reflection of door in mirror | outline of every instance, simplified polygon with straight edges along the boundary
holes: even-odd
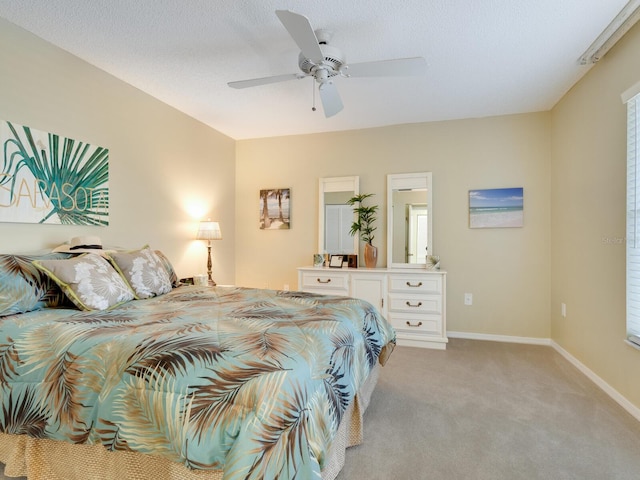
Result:
[[[406,263],[415,263],[422,264],[426,263],[426,258],[428,250],[427,240],[428,236],[428,209],[426,204],[408,204],[407,207],[407,235],[408,243]]]
[[[426,203],[426,189],[393,190],[393,242],[392,263],[425,264],[428,252],[428,207]]]
[[[352,192],[329,192],[324,195],[325,203],[325,250],[333,254],[354,254],[354,244],[353,237],[350,233],[350,229],[353,222],[353,208],[345,203],[352,196]]]
[[[431,187],[431,173],[416,173],[412,174],[392,174],[388,175],[387,247],[388,267],[417,267],[425,265],[427,256],[432,254],[431,239],[433,235],[431,217],[432,206]]]
[[[353,236],[349,234],[354,218],[352,207],[346,204],[347,200],[359,193],[359,176],[349,177],[327,177],[319,179],[319,195],[318,228],[319,232],[318,243],[318,252],[333,254],[358,254],[358,236]]]

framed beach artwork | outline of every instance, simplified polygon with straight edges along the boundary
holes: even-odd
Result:
[[[259,207],[260,217],[260,229],[269,230],[290,229],[290,209],[291,193],[289,188],[283,189],[266,189],[260,190],[260,203]]]
[[[495,189],[469,190],[469,228],[502,228],[523,227],[523,187],[517,188],[507,188]]]

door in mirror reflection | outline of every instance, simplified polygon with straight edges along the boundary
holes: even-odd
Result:
[[[427,240],[428,238],[428,209],[426,204],[407,204],[407,254],[406,263],[426,263],[426,258],[428,250]]]
[[[418,267],[426,265],[427,256],[432,254],[433,247],[431,241],[433,235],[431,214],[433,206],[431,192],[431,173],[396,174],[388,174],[387,179],[387,255],[389,267]]]
[[[393,220],[394,224],[393,233],[393,249],[392,262],[410,264],[425,263],[428,252],[428,216],[427,193],[426,189],[405,189],[393,191]]]
[[[325,251],[335,254],[354,254],[354,245],[353,238],[350,232],[351,225],[353,221],[353,210],[350,205],[342,204],[332,204],[327,199],[328,194],[325,194],[325,232]]]
[[[353,208],[346,203],[351,197],[359,193],[359,177],[327,177],[319,179],[318,242],[318,253],[358,255],[358,236],[352,236],[349,232],[354,219]]]

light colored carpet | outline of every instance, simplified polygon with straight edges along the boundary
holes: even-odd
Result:
[[[640,479],[640,423],[625,411],[550,347],[452,339],[446,351],[398,347],[381,373],[380,380],[365,416],[365,444],[347,450],[346,465],[337,480],[425,480],[456,479],[483,480],[636,480]]]
[[[497,480],[568,479],[585,480],[640,479],[640,423],[612,400],[586,377],[550,347],[452,339],[446,351],[398,347],[382,370],[378,385],[365,416],[364,444],[347,450],[346,465],[337,480],[397,480],[448,479]]]

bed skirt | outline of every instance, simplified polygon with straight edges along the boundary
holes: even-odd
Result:
[[[26,477],[30,480],[68,480],[111,479],[118,478],[130,480],[223,480],[222,470],[194,470],[160,457],[125,451],[108,451],[101,445],[83,445],[45,439],[37,439],[23,435],[0,434],[0,460],[5,466],[5,477]],[[328,456],[328,461],[322,471],[322,480],[334,480],[344,465],[346,448],[363,442],[363,415],[367,407],[378,378],[380,365],[376,365],[350,407],[346,411]]]

